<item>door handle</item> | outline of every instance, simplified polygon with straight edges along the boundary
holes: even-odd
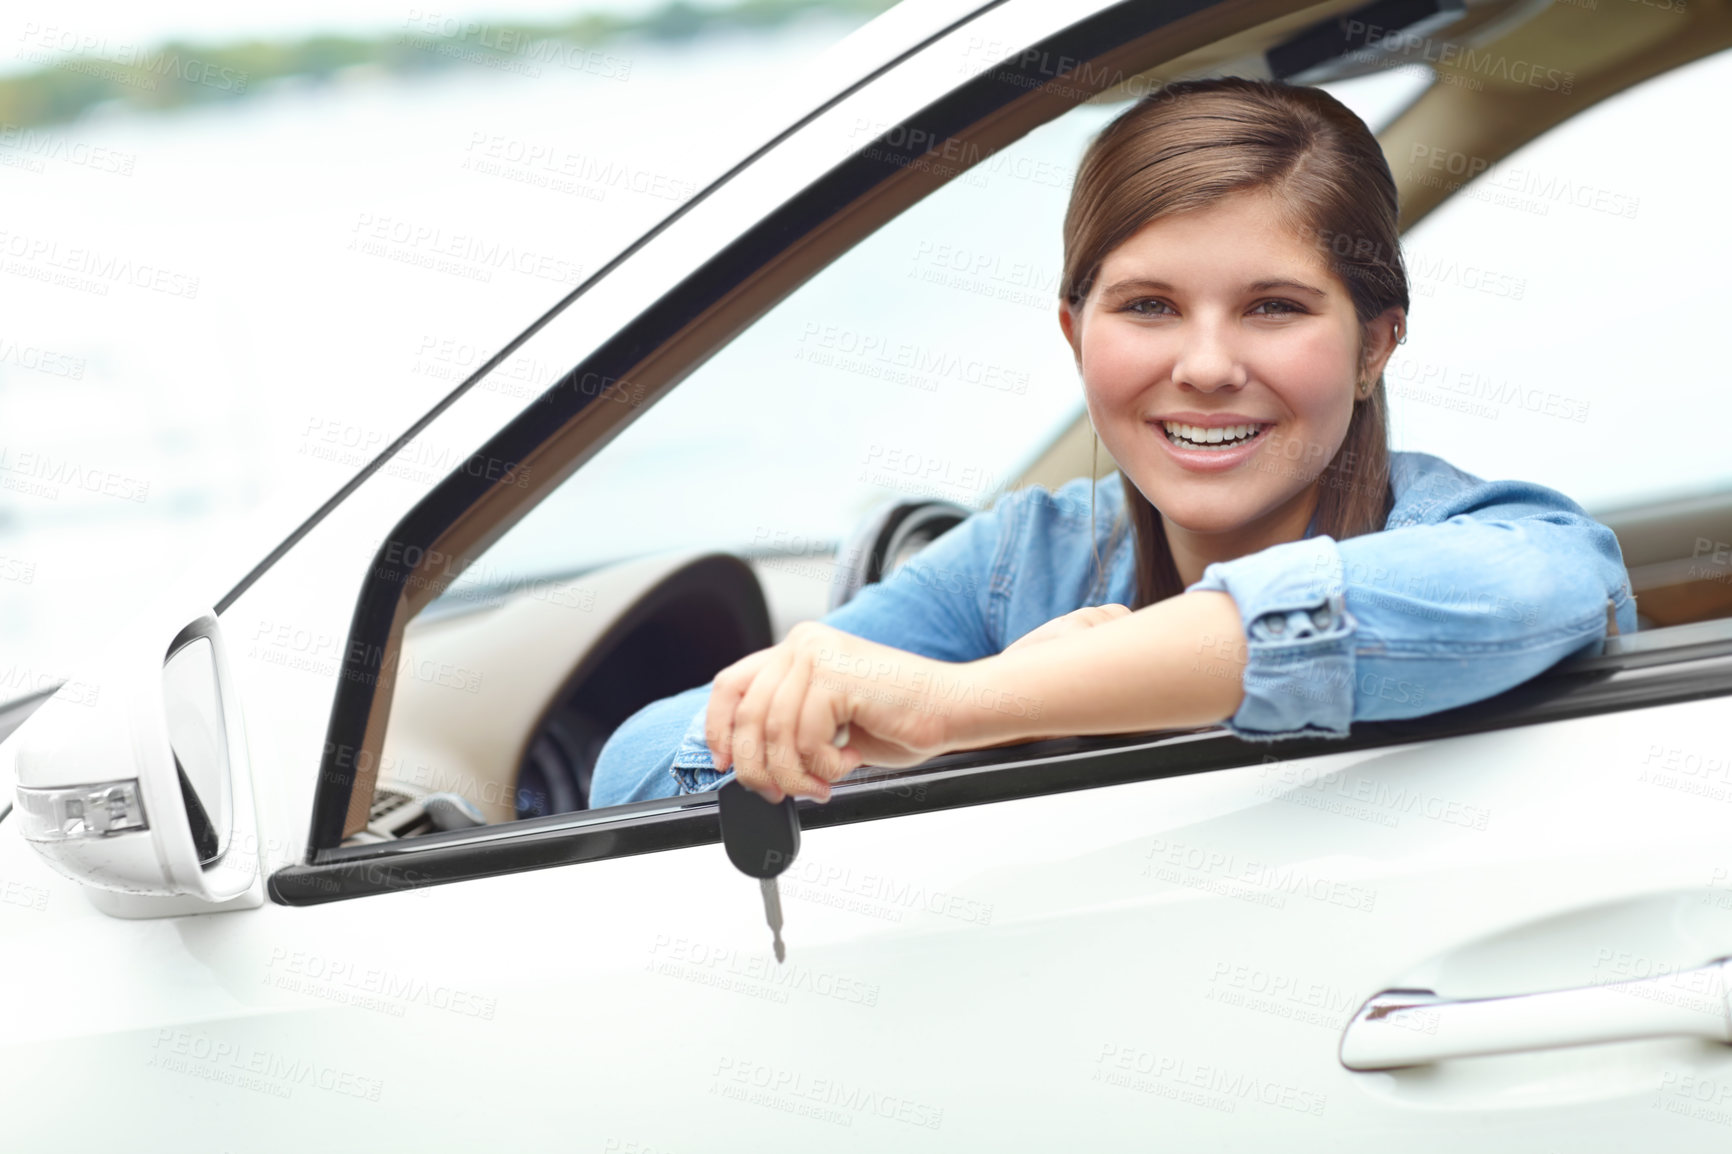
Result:
[[[1695,1036],[1732,1044],[1732,1003],[1727,999],[1732,963],[1732,957],[1661,976],[1559,991],[1465,1000],[1444,999],[1431,990],[1391,989],[1375,994],[1358,1010],[1342,1034],[1339,1056],[1344,1067],[1357,1071],[1397,1069],[1446,1059],[1656,1037]]]

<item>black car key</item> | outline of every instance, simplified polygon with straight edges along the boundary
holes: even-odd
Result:
[[[730,860],[742,873],[760,880],[767,921],[772,930],[775,955],[779,964],[785,960],[785,947],[781,937],[783,921],[777,877],[792,861],[799,850],[800,828],[794,797],[786,795],[780,802],[772,804],[734,778],[718,789],[719,810],[724,846]],[[838,749],[847,746],[851,728],[844,724],[831,741]]]
[[[800,828],[794,798],[786,795],[779,803],[771,803],[735,779],[724,783],[718,791],[720,816],[724,846],[730,860],[742,873],[760,880],[767,921],[773,933],[774,952],[779,963],[785,960],[785,947],[781,937],[783,921],[776,876],[785,870],[798,852]]]

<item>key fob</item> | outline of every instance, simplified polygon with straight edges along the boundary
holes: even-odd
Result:
[[[731,862],[743,873],[752,878],[766,879],[775,877],[784,871],[799,851],[800,829],[795,799],[788,795],[779,803],[770,803],[735,779],[724,783],[718,790],[720,820],[724,846]]]

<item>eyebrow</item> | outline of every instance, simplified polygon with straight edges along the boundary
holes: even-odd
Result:
[[[1281,288],[1298,290],[1320,297],[1328,296],[1324,290],[1295,280],[1278,278],[1257,281],[1248,286],[1248,291],[1257,292]],[[1103,290],[1103,295],[1110,294],[1129,289],[1148,289],[1167,292],[1175,291],[1174,286],[1161,280],[1145,278],[1131,278],[1117,282]]]

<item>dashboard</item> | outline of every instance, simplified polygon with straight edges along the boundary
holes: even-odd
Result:
[[[596,756],[609,735],[634,712],[655,701],[706,682],[729,663],[774,643],[769,608],[757,573],[743,559],[723,552],[681,552],[641,558],[435,615],[426,613],[406,628],[368,828],[348,842],[355,844],[583,809]]]

